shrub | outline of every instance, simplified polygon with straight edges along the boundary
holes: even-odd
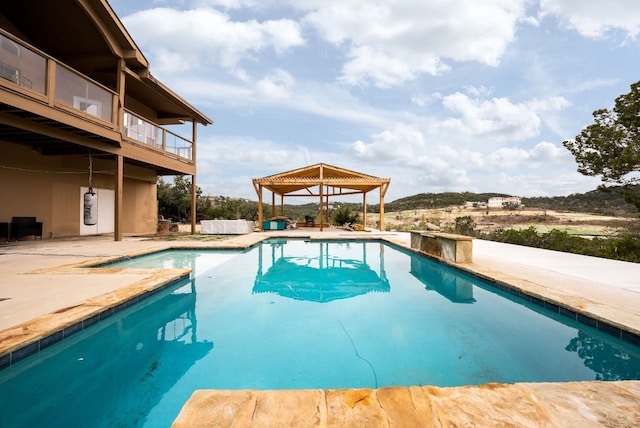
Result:
[[[455,233],[470,236],[475,236],[475,230],[476,224],[471,216],[463,216],[461,217],[456,217],[455,222]]]
[[[334,223],[338,225],[343,225],[349,223],[354,223],[358,221],[358,213],[352,211],[350,207],[342,205],[333,212],[332,217]]]

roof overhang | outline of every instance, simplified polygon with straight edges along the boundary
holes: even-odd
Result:
[[[366,193],[379,188],[383,196],[390,182],[390,178],[381,178],[321,163],[261,178],[254,178],[253,183],[256,190],[263,188],[282,196],[334,196]]]
[[[194,121],[203,125],[212,124],[212,120],[191,105],[151,75],[149,68],[149,63],[109,4],[106,0],[58,0],[52,1],[30,0],[0,2],[0,27],[23,40],[46,54],[115,91],[118,86],[117,78],[120,65],[123,60],[126,72],[125,93],[158,113],[160,124],[178,124],[184,121]]]

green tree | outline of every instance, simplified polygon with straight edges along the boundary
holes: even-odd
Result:
[[[578,171],[584,175],[593,176],[600,176],[605,185],[619,185],[626,202],[633,204],[640,212],[640,197],[636,184],[640,183],[640,176],[636,173],[640,172],[640,81],[631,85],[631,89],[629,93],[618,96],[615,101],[615,105],[612,110],[600,109],[593,112],[594,123],[588,126],[573,140],[567,140],[562,143],[574,156],[578,164]]]
[[[167,218],[186,219],[190,219],[191,215],[191,192],[192,186],[191,181],[182,176],[174,176],[173,184],[168,183],[162,179],[159,179],[157,185],[158,209],[160,214]],[[199,212],[207,206],[207,201],[202,196],[202,190],[196,186],[196,209]]]

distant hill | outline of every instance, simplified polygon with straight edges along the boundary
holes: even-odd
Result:
[[[523,197],[522,202],[526,207],[544,209],[591,213],[619,216],[639,216],[634,206],[625,202],[623,196],[614,188],[608,191],[596,190],[581,194],[572,194],[567,196],[547,197]],[[506,194],[494,193],[448,192],[442,193],[422,193],[398,199],[385,204],[385,212],[437,208],[444,208],[449,206],[462,205],[466,202],[487,202],[489,198],[511,196]],[[377,211],[378,206],[374,206],[372,211]]]
[[[496,193],[486,193],[456,192],[445,192],[443,193],[422,193],[402,198],[385,204],[385,211],[397,211],[423,209],[442,208],[458,205],[464,205],[466,201],[473,202],[487,202],[490,197],[506,197],[511,195]]]
[[[616,188],[609,190],[595,190],[581,194],[573,194],[563,197],[546,197],[522,198],[522,202],[527,206],[532,207],[546,209],[593,213],[617,216],[638,216],[638,213],[633,205],[624,201],[624,198]]]

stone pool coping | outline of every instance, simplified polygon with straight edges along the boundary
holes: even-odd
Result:
[[[611,382],[525,383],[438,388],[429,386],[391,387],[374,389],[306,390],[196,390],[173,423],[172,428],[219,427],[477,427],[515,426],[522,427],[636,427],[640,418],[640,381]]]
[[[23,251],[6,251],[8,247],[0,247],[3,260],[19,254],[29,258],[23,269],[9,269],[0,263],[0,274],[11,273],[3,276],[0,298],[13,288],[29,282],[26,278],[37,278],[39,283],[45,282],[56,288],[60,282],[79,282],[79,287],[90,278],[117,276],[124,286],[77,301],[71,299],[67,305],[60,304],[56,309],[0,331],[0,363],[10,364],[13,357],[23,357],[63,338],[69,333],[125,307],[131,299],[137,299],[173,283],[188,274],[188,270],[160,270],[97,268],[90,267],[97,261],[103,262],[122,257],[175,248],[245,248],[269,237],[288,237],[316,239],[370,239],[383,240],[409,250],[408,234],[394,233],[348,233],[341,232],[304,233],[287,231],[283,233],[257,233],[235,237],[224,241],[204,242],[173,242],[141,241],[113,243],[85,240],[76,254],[63,245],[64,256],[54,249],[46,252],[48,242],[22,245]],[[628,296],[614,301],[606,301],[606,294],[591,295],[596,284],[591,284],[583,279],[538,269],[535,274],[522,278],[522,272],[527,270],[514,261],[510,271],[503,262],[475,257],[474,263],[455,266],[468,272],[491,280],[515,294],[529,296],[565,309],[573,316],[584,316],[631,334],[625,339],[633,342],[637,340],[640,329],[637,300],[629,302]],[[565,409],[553,417],[551,426],[563,426],[556,417],[574,418],[587,413],[595,422],[602,415],[629,413],[624,400],[629,400],[640,408],[640,381],[620,382],[582,382],[545,384],[545,391],[555,391],[553,400],[533,394],[531,398],[549,412],[552,407]],[[485,407],[485,413],[476,415],[477,424],[469,414],[472,424],[480,425],[488,410],[497,412],[500,408],[481,387],[439,388],[427,387],[429,394],[448,394],[453,402],[463,405],[469,400],[480,402],[475,406]],[[264,392],[267,402],[273,400],[274,409],[290,405],[301,393],[304,397],[308,391],[273,392]],[[353,412],[354,407],[334,405],[326,410],[334,419],[346,417],[344,412]],[[518,425],[522,416],[514,399],[508,399],[507,413],[513,410],[511,423]],[[506,396],[520,392],[521,384],[488,388],[504,391]],[[609,397],[593,401],[596,408],[587,407],[577,402],[577,397]],[[360,403],[371,402],[379,393],[386,397],[389,389],[383,388],[369,393]],[[328,390],[323,392],[324,396],[341,396],[369,390],[344,390],[332,392]],[[286,411],[278,418],[273,410],[271,422],[278,425],[287,418]],[[33,260],[39,253],[25,249],[34,244],[46,262]],[[222,406],[229,410],[237,392],[226,395],[229,405]],[[559,283],[571,283],[569,288],[547,286],[550,282]],[[399,394],[414,393],[416,387],[401,388]],[[640,416],[634,414],[631,426],[640,425]],[[576,292],[572,287],[583,282],[588,286]],[[197,392],[219,397],[220,391]],[[199,426],[197,417],[188,424],[178,426]],[[190,399],[184,409],[193,408]],[[429,408],[433,410],[436,401],[430,401]],[[439,421],[447,420],[440,411]],[[350,402],[345,398],[340,398],[342,404]],[[59,264],[69,259],[76,259],[69,263]],[[16,282],[7,286],[7,279]],[[4,303],[0,300],[0,314]],[[102,253],[115,253],[105,257]],[[286,401],[278,404],[283,396]]]

